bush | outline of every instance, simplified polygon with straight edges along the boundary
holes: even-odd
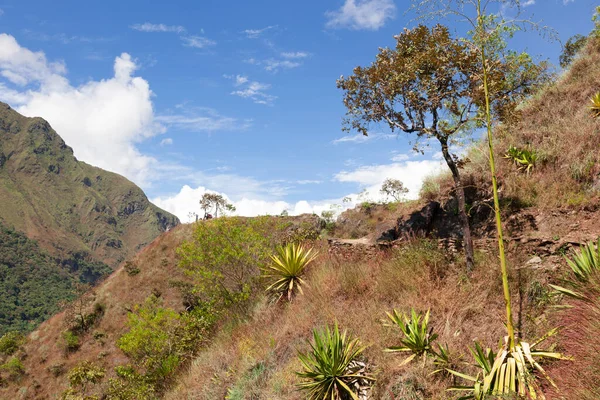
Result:
[[[278,226],[273,226],[268,217],[246,219],[238,217],[217,218],[196,226],[192,241],[185,243],[176,250],[180,258],[180,267],[194,279],[195,286],[194,290],[205,304],[213,304],[219,311],[235,307],[239,315],[244,315],[251,303],[252,295],[258,292],[258,279],[261,269],[268,264],[278,230]]]
[[[115,370],[117,377],[116,379],[110,379],[106,398],[109,400],[137,400],[141,399],[148,400],[153,400],[158,398],[153,385],[145,376],[138,374],[132,366],[117,366]]]
[[[101,382],[105,375],[105,369],[88,361],[84,361],[69,371],[68,376],[70,387],[68,390],[63,393],[63,399],[74,399],[98,399],[98,396],[92,396],[89,394],[90,386],[94,386]]]
[[[151,295],[143,305],[136,307],[135,311],[128,314],[128,325],[130,330],[117,341],[118,347],[134,361],[134,366],[151,382],[160,384],[168,379],[174,374],[180,363],[189,358],[204,340],[208,330],[213,321],[210,311],[197,309],[189,313],[179,314],[172,309],[162,308],[161,299]]]
[[[79,336],[74,333],[74,332],[70,330],[63,331],[62,338],[63,336],[65,350],[68,352],[74,352],[78,350],[80,346],[80,341]]]
[[[24,335],[20,333],[15,331],[11,331],[3,335],[0,339],[0,355],[4,355],[9,356],[13,354],[25,343],[26,339]]]
[[[11,357],[6,363],[0,366],[0,370],[7,371],[9,378],[13,380],[21,376],[25,373],[25,369],[23,364],[18,357]]]
[[[141,272],[137,265],[134,263],[130,261],[126,261],[124,267],[125,272],[130,276],[134,276],[140,273]]]
[[[50,373],[55,377],[57,377],[65,373],[65,363],[57,363],[52,365],[47,368]]]

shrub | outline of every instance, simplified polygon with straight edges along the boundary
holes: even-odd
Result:
[[[151,384],[146,377],[137,373],[133,367],[129,366],[116,366],[115,371],[118,378],[109,380],[109,387],[107,391],[107,400],[136,400],[140,399],[149,400],[153,400],[158,398],[152,382]]]
[[[308,265],[319,255],[311,249],[304,249],[302,245],[291,243],[277,249],[277,255],[272,255],[272,265],[264,269],[264,277],[275,281],[265,290],[275,297],[278,301],[284,297],[291,301],[296,292],[303,293],[302,288],[305,284],[302,278]]]
[[[386,325],[400,328],[404,336],[400,346],[395,346],[384,349],[387,352],[406,352],[413,353],[400,364],[403,365],[409,362],[418,356],[424,357],[428,355],[435,355],[432,344],[439,336],[433,332],[433,328],[428,327],[430,313],[428,310],[425,316],[419,314],[413,309],[411,312],[410,317],[399,313],[395,308],[392,313],[386,313],[391,323]]]
[[[207,330],[213,322],[210,310],[196,310],[181,315],[171,309],[163,308],[160,299],[154,296],[150,296],[143,305],[136,307],[134,312],[128,314],[128,325],[130,330],[117,341],[118,346],[134,363],[150,381],[159,384],[171,377],[183,360],[188,359],[204,340]]]
[[[90,386],[93,386],[101,382],[105,375],[105,369],[88,361],[84,361],[69,371],[68,376],[70,387],[67,391],[63,393],[63,399],[73,399],[82,398],[84,399],[99,398],[94,396],[90,396],[88,392]]]
[[[585,295],[578,292],[583,284],[587,283],[593,275],[597,273],[600,269],[600,236],[596,245],[592,242],[591,242],[581,247],[579,251],[574,252],[571,258],[566,257],[566,260],[576,278],[576,281],[567,281],[567,284],[575,289],[576,291],[560,286],[552,285],[549,285],[559,292],[570,297],[585,299]]]
[[[5,355],[9,356],[13,354],[25,343],[26,339],[24,335],[20,333],[15,331],[11,331],[3,335],[0,339],[0,355]]]
[[[126,273],[130,276],[134,276],[140,273],[140,270],[136,264],[130,261],[126,261],[124,267],[123,267]]]
[[[310,343],[311,349],[310,353],[299,353],[298,356],[303,366],[303,371],[296,374],[306,380],[297,386],[307,392],[307,398],[311,400],[352,398],[358,400],[356,393],[356,386],[361,387],[375,380],[368,375],[356,372],[354,368],[356,360],[365,348],[360,346],[360,341],[347,336],[347,332],[340,333],[336,323],[332,331],[328,326],[323,331],[313,330],[314,344]]]
[[[70,330],[63,331],[62,338],[63,336],[65,350],[68,352],[73,352],[78,350],[80,346],[80,341],[79,336],[74,333],[74,332]]]
[[[15,379],[21,376],[25,373],[25,369],[23,364],[18,357],[11,357],[7,362],[0,366],[0,370],[5,370],[8,374],[10,379]]]
[[[214,305],[219,311],[235,307],[239,315],[244,315],[251,303],[252,295],[257,292],[258,280],[261,268],[265,267],[269,261],[269,256],[273,248],[273,238],[277,233],[277,227],[269,223],[271,219],[263,217],[248,219],[237,217],[215,219],[196,225],[193,240],[185,243],[177,249],[177,253],[181,260],[179,265],[190,276],[194,279],[194,292],[198,294],[202,301]]]
[[[65,363],[60,362],[62,363],[57,363],[52,365],[47,368],[50,373],[55,377],[57,377],[65,373]]]

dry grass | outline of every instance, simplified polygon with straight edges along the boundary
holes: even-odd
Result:
[[[383,348],[398,344],[398,332],[382,326],[385,313],[393,308],[403,311],[431,309],[431,322],[440,336],[438,343],[448,344],[457,358],[470,362],[467,347],[477,340],[494,347],[503,334],[503,303],[494,254],[480,254],[477,269],[472,277],[464,276],[464,265],[439,250],[431,241],[416,241],[390,254],[381,254],[380,258],[347,263],[324,255],[311,270],[308,281],[310,288],[292,304],[277,306],[260,303],[249,321],[221,331],[210,346],[202,352],[179,381],[178,387],[168,395],[166,399],[301,399],[303,395],[295,389],[296,373],[301,368],[296,355],[298,350],[305,351],[312,329],[336,322],[370,346],[363,354],[378,378],[372,397],[379,399],[439,399],[450,398],[445,390],[451,383],[449,378],[430,375],[433,365],[416,362],[404,368],[398,366],[404,357],[383,352]],[[534,334],[546,328],[526,321],[525,332]],[[525,299],[525,314],[531,308]]]

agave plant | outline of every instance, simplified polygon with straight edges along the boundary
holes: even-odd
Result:
[[[597,244],[590,242],[580,248],[580,250],[575,252],[571,258],[566,257],[567,264],[570,266],[576,278],[577,282],[569,282],[570,286],[579,287],[581,283],[586,283],[594,273],[600,270],[600,238],[599,236]],[[560,286],[550,285],[553,288],[559,292],[568,296],[583,299],[586,297],[582,294],[577,292]]]
[[[357,368],[357,359],[364,349],[357,338],[353,339],[347,335],[347,330],[341,334],[336,323],[333,329],[326,327],[323,331],[313,330],[314,344],[310,343],[311,351],[307,353],[299,353],[298,356],[303,366],[303,371],[296,374],[305,380],[297,385],[300,389],[306,391],[308,400],[343,400],[348,399],[359,400],[357,393],[376,380],[364,373],[364,368]]]
[[[600,116],[600,91],[593,96],[591,100],[592,104],[590,107],[590,111],[591,111],[594,118],[599,118]]]
[[[390,313],[386,313],[391,323],[386,323],[385,326],[396,326],[400,328],[404,336],[400,346],[395,346],[384,349],[387,352],[406,352],[413,353],[400,364],[405,365],[416,357],[420,356],[424,357],[429,354],[434,355],[435,353],[431,344],[437,339],[438,335],[433,332],[433,328],[429,329],[428,326],[430,314],[429,309],[424,316],[412,309],[410,316],[402,314],[395,309]]]
[[[517,167],[521,171],[525,171],[528,175],[535,166],[538,159],[538,155],[534,150],[526,149],[520,149],[516,147],[511,145],[505,154],[504,158],[512,160]]]
[[[277,250],[277,255],[271,256],[273,263],[268,267],[263,270],[264,277],[268,279],[275,280],[267,287],[266,291],[272,294],[278,301],[284,297],[291,301],[296,292],[303,293],[302,286],[307,285],[302,278],[308,265],[319,255],[311,249],[304,249],[302,245],[291,243],[284,246],[280,246]]]
[[[532,344],[522,341],[518,341],[511,345],[509,337],[505,337],[504,343],[496,354],[489,348],[484,351],[479,343],[475,342],[475,349],[470,349],[480,370],[476,377],[448,369],[448,372],[472,383],[468,385],[450,387],[449,390],[469,392],[458,399],[469,399],[482,400],[490,396],[513,396],[526,397],[530,399],[545,399],[538,383],[532,373],[535,370],[545,378],[549,384],[556,388],[555,384],[537,360],[545,358],[558,359],[568,359],[559,353],[536,350],[537,346],[550,337],[556,334],[558,330],[554,329]]]

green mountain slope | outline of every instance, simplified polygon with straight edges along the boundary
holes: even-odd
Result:
[[[27,118],[19,114],[4,103],[0,103],[0,221],[26,234],[28,238],[36,240],[53,254],[64,256],[78,253],[104,262],[114,268],[118,263],[131,256],[161,233],[178,224],[178,219],[150,203],[142,190],[123,177],[89,165],[76,159],[72,151],[44,119],[38,118]]]

